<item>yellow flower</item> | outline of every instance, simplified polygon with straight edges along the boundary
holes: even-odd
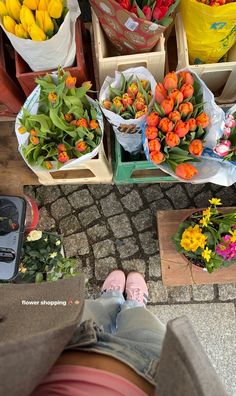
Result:
[[[203,216],[204,216],[208,219],[210,219],[211,215],[211,210],[212,209],[208,208],[207,209],[203,211]]]
[[[208,201],[213,205],[218,206],[218,205],[222,205],[221,201],[222,200],[217,198],[213,198]]]
[[[42,235],[42,231],[38,230],[34,230],[32,231],[31,231],[27,237],[27,241],[35,241],[41,239]]]
[[[23,3],[23,5],[27,6],[29,9],[33,10],[37,10],[38,8],[39,0],[24,0]]]
[[[232,236],[230,239],[231,242],[236,242],[236,230],[232,231],[233,230],[229,231]]]
[[[42,10],[47,11],[48,7],[48,5],[49,1],[47,0],[39,0],[38,9],[38,10]]]
[[[21,4],[19,1],[20,0],[6,0],[6,6],[8,13],[8,15],[14,19],[14,20],[18,21],[20,20],[20,16]]]
[[[29,27],[34,24],[35,24],[35,20],[33,12],[29,8],[24,5],[21,7],[20,16],[20,20],[25,30],[28,31]]]
[[[205,246],[207,237],[203,234],[201,229],[198,224],[193,227],[189,227],[183,232],[180,244],[185,250],[194,252],[200,247],[203,249]]]
[[[48,9],[49,15],[53,18],[57,19],[61,17],[63,9],[63,5],[61,0],[50,0],[49,4],[48,5]]]
[[[25,268],[24,265],[21,263],[19,267],[19,272],[21,273],[25,273],[27,270],[26,266]]]
[[[57,256],[57,252],[52,252],[54,253],[49,254],[49,258],[55,258]]]
[[[15,27],[15,35],[20,38],[26,39],[30,37],[29,36],[27,32],[24,28],[22,24],[16,24]],[[21,133],[24,133],[19,131],[20,128],[17,130]],[[21,128],[23,128],[22,126]]]
[[[0,15],[3,16],[8,14],[8,13],[5,3],[2,1],[0,1]]]
[[[203,251],[201,255],[202,255],[202,257],[207,261],[205,262],[209,262],[211,257],[212,251],[213,250],[210,250],[207,246],[204,251]]]
[[[15,27],[16,23],[10,16],[6,15],[7,16],[3,16],[3,25],[7,31],[13,34],[15,34]]]
[[[38,10],[36,10],[36,22],[39,27],[48,35],[52,35],[54,30],[54,25],[51,18],[50,17],[48,11]]]
[[[37,41],[43,41],[47,38],[43,30],[42,30],[36,23],[30,26],[29,25],[28,31],[30,36],[32,40]]]
[[[23,134],[27,132],[26,128],[23,126],[22,126],[18,128],[18,132],[21,134]]]
[[[200,222],[204,227],[208,227],[207,226],[209,222],[209,219],[206,217],[202,217],[202,220],[201,218]]]

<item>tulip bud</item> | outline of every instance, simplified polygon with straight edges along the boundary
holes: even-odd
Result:
[[[54,25],[51,18],[50,17],[48,11],[36,10],[36,23],[48,36],[52,36],[54,29]]]
[[[198,174],[198,171],[192,164],[188,163],[184,163],[180,164],[177,164],[175,171],[175,174],[179,177],[188,180],[192,179],[194,175]]]
[[[35,24],[35,21],[33,13],[29,8],[23,5],[21,8],[20,15],[20,20],[24,28],[24,29],[28,31],[28,29],[31,25]]]
[[[15,27],[16,23],[10,16],[6,15],[7,16],[3,16],[3,25],[5,29],[9,32],[13,34],[15,34]]]
[[[63,5],[61,0],[50,0],[49,4],[48,5],[48,10],[50,17],[57,19],[61,17],[63,9]]]
[[[155,94],[156,102],[159,104],[161,104],[166,97],[167,96],[167,92],[163,85],[164,84],[158,83],[156,86],[155,90]]]
[[[152,140],[151,140],[148,142],[149,152],[156,151],[156,152],[160,151],[161,147],[161,144],[159,140],[158,139],[154,139]]]
[[[150,153],[150,157],[151,161],[152,161],[156,164],[159,164],[166,160],[165,159],[164,154],[160,151],[153,151]]]
[[[42,30],[36,23],[30,26],[29,25],[28,31],[30,36],[32,40],[37,41],[42,41],[46,40],[46,36],[43,30]]]
[[[199,139],[195,139],[192,141],[191,142],[189,146],[189,150],[190,154],[194,155],[195,156],[200,156],[202,154],[203,148],[203,144],[201,140]]]
[[[8,13],[8,15],[14,19],[14,20],[18,21],[20,20],[20,16],[21,4],[19,1],[20,0],[6,0],[6,6]]]
[[[3,16],[7,15],[8,13],[5,3],[2,1],[0,1],[0,15]]]
[[[178,78],[176,73],[174,72],[169,72],[164,78],[164,79],[163,83],[164,87],[167,91],[171,89],[176,89],[178,84]]]
[[[20,38],[26,39],[29,38],[28,32],[25,30],[22,24],[16,24],[15,27],[15,35]]]
[[[48,7],[49,0],[39,0],[38,9],[39,10],[47,11]]]
[[[23,3],[23,5],[27,6],[29,9],[33,10],[37,10],[38,8],[39,0],[24,0]]]

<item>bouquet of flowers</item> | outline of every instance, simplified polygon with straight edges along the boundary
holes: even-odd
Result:
[[[177,74],[174,72],[168,73],[165,77],[162,83],[156,84],[155,97],[156,101],[151,112],[147,117],[146,121],[144,141],[144,146],[146,155],[153,163],[158,165],[165,162],[175,173],[176,176],[187,180],[191,179],[199,172],[191,163],[198,161],[202,153],[204,145],[204,139],[207,133],[207,127],[209,124],[209,115],[204,110],[204,106],[201,85],[194,75],[187,71],[181,71]]]
[[[231,161],[236,162],[236,111],[231,114],[227,113],[223,131],[223,136],[218,140],[217,145],[213,148],[213,152],[219,156],[225,161]]]
[[[83,83],[81,87],[76,88],[76,78],[59,68],[57,76],[49,75],[36,79],[38,86],[31,94],[16,121],[16,132],[18,140],[21,146],[21,152],[24,158],[31,167],[37,166],[49,170],[58,169],[64,164],[77,164],[86,161],[96,155],[102,140],[103,130],[102,114],[97,103],[85,94],[92,87],[89,81]]]
[[[56,234],[43,232],[39,230],[34,230],[29,233],[23,244],[21,264],[19,268],[20,278],[26,282],[34,282],[38,283],[44,281],[55,281],[59,279],[65,279],[79,274],[76,270],[76,266],[77,264],[75,259],[69,259],[64,257],[62,250],[62,245],[60,236]]]
[[[185,256],[190,263],[205,268],[210,273],[217,269],[228,266],[236,262],[236,210],[232,211],[228,213],[218,210],[218,206],[221,205],[221,199],[213,198],[209,200],[210,205],[207,209],[195,212],[188,218],[180,224],[177,232],[173,238],[177,251]]]
[[[108,77],[105,80],[100,90],[99,99],[103,113],[112,126],[118,140],[125,150],[129,152],[139,152],[142,146],[142,135],[141,126],[144,121],[149,108],[152,106],[156,83],[155,79],[149,71],[143,67],[127,69],[123,72],[116,72],[114,78]]]
[[[33,71],[55,69],[60,65],[63,67],[71,66],[74,61],[76,48],[75,47],[75,22],[80,13],[80,8],[75,0],[68,0],[68,4],[62,0],[0,0],[0,22],[2,27],[15,49],[29,65]]]

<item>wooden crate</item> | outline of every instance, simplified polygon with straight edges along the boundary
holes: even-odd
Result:
[[[112,183],[112,170],[111,155],[110,136],[108,128],[105,128],[104,138],[99,151],[98,155],[90,160],[78,166],[73,167],[72,165],[70,169],[52,172],[45,170],[35,171],[35,175],[36,174],[40,183],[44,185],[76,184],[108,184]]]
[[[189,58],[187,40],[186,34],[184,28],[182,19],[181,14],[177,14],[175,21],[176,36],[178,57],[178,63],[177,70],[184,68],[188,68],[192,70],[197,73],[206,84],[216,97],[216,101],[219,103],[234,103],[236,100],[236,43],[234,46],[228,53],[228,62],[224,62],[208,64],[191,65],[189,62]]]
[[[94,43],[96,63],[98,70],[98,77],[100,88],[107,76],[114,76],[115,71],[123,71],[129,68],[142,66],[147,68],[152,74],[156,80],[160,81],[164,78],[165,64],[165,51],[164,44],[165,40],[163,34],[157,44],[153,49],[152,52],[129,55],[118,56],[106,36],[102,29],[98,19],[92,9],[92,21],[94,37]]]
[[[177,232],[178,227],[181,222],[193,213],[197,209],[188,209],[184,210],[157,211],[157,219],[158,235],[161,261],[162,281],[165,286],[178,286],[196,284],[220,284],[236,282],[236,263],[228,267],[217,270],[212,273],[211,274],[201,268],[194,265],[190,266],[184,256],[178,253],[172,240],[173,235]],[[225,212],[229,212],[233,208],[224,208]]]

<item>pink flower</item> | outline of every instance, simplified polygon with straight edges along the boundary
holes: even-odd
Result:
[[[153,18],[156,20],[161,20],[166,14],[168,10],[168,7],[164,6],[157,7],[157,5],[156,5],[153,12]]]
[[[223,140],[213,148],[213,152],[218,155],[222,157],[224,157],[228,154],[230,150],[231,142],[227,140]]]
[[[235,120],[233,115],[229,114],[226,116],[226,119],[225,126],[230,128],[234,128],[232,127],[236,126],[236,120]]]
[[[228,138],[231,134],[231,130],[230,127],[226,127],[223,129],[224,137]]]
[[[152,11],[151,7],[150,7],[146,5],[142,8],[142,11],[146,17],[146,19],[150,21],[152,16]]]

